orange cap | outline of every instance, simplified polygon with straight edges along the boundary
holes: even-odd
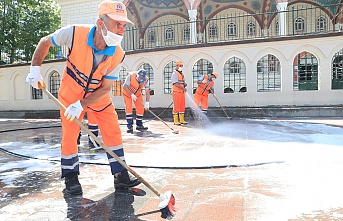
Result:
[[[215,78],[218,78],[218,73],[214,72],[211,74],[215,76]]]
[[[98,15],[102,15],[106,14],[107,15],[112,19],[118,21],[124,21],[133,24],[127,17],[127,12],[126,7],[122,2],[106,0],[99,4],[98,9]]]
[[[176,65],[183,65],[183,62],[182,61],[178,61],[177,60]]]

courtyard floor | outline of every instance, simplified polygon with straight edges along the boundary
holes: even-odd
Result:
[[[176,198],[177,213],[173,220],[186,221],[250,221],[343,220],[343,127],[343,118],[239,119],[216,118],[210,119],[193,120],[186,126],[174,126],[171,121],[166,121],[167,125],[156,119],[144,121],[149,131],[127,134],[125,120],[120,120],[127,163],[156,189],[162,193],[171,190]],[[0,220],[50,221],[68,220],[135,221],[162,220],[158,206],[160,199],[150,190],[142,184],[133,189],[115,191],[105,152],[101,150],[95,153],[89,153],[87,135],[83,132],[79,149],[81,166],[79,179],[83,189],[83,196],[70,196],[63,194],[64,182],[60,177],[59,151],[60,147],[61,129],[59,119],[0,119]],[[172,132],[177,129],[178,135]]]

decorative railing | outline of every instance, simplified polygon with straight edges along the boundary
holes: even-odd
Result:
[[[324,6],[312,7],[308,7],[303,4],[299,4],[294,6],[289,6],[287,11],[275,11],[271,12],[250,14],[246,13],[234,13],[224,16],[190,22],[191,21],[172,21],[151,25],[147,27],[139,28],[132,26],[127,27],[122,46],[125,51],[136,51],[159,48],[166,49],[173,47],[196,45],[200,47],[213,43],[241,41],[255,39],[270,39],[283,36],[292,37],[307,35],[312,36],[342,31],[343,25],[342,4],[333,4]],[[46,60],[50,60],[65,57],[68,49],[60,47],[61,48],[51,48]],[[25,55],[25,51],[17,50],[14,61],[17,62],[30,62],[31,58]],[[5,52],[6,46],[0,45],[1,56],[0,59],[0,64],[8,64],[10,59]],[[193,35],[190,30],[195,30]]]

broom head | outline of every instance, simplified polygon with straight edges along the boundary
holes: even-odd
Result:
[[[163,202],[160,202],[159,206],[158,206],[162,214],[161,215],[162,218],[171,220],[175,216],[176,212],[175,205],[175,198],[172,193],[171,191],[168,191],[164,194],[162,194],[159,196],[162,201]]]

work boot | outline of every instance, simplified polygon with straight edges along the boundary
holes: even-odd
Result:
[[[128,127],[127,133],[133,133],[133,123],[132,114],[128,114],[130,115],[126,115],[127,125],[127,129]]]
[[[78,179],[78,175],[77,172],[73,172],[68,174],[65,176],[65,183],[66,187],[65,189],[66,193],[74,195],[78,195],[82,194],[82,188],[80,184]]]
[[[128,128],[127,133],[133,133],[133,127],[129,127],[131,128]]]
[[[179,119],[178,114],[175,114],[173,115],[174,119],[174,125],[181,125],[181,122],[180,124],[178,117]]]
[[[141,131],[145,131],[149,128],[147,127],[145,127],[142,125],[137,125],[136,128],[137,130]]]
[[[180,123],[185,125],[189,123],[185,121],[184,118],[184,114],[179,114],[180,118]]]
[[[129,174],[127,170],[126,169],[121,172],[117,174],[114,175],[114,183],[115,189],[127,188],[136,186],[140,184],[141,182],[140,180],[136,178]]]

